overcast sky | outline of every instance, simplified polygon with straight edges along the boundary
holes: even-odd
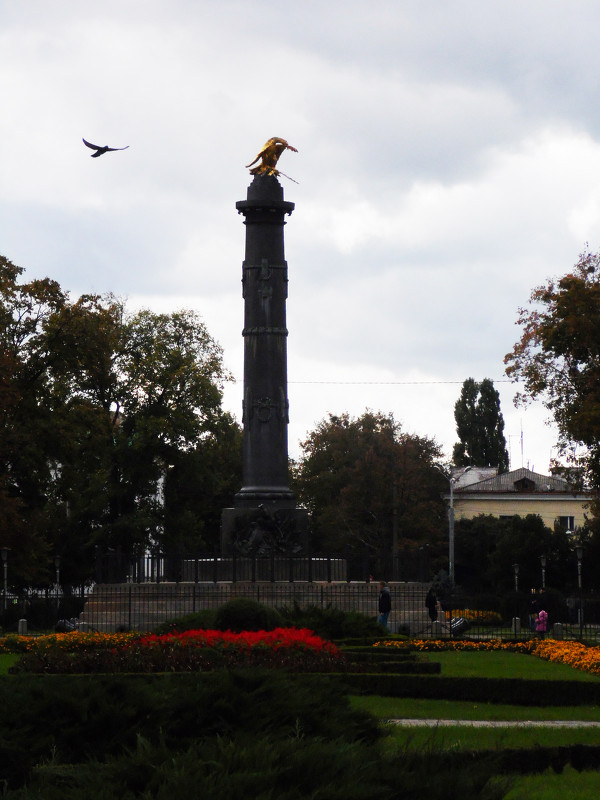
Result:
[[[500,392],[512,467],[528,466],[546,473],[556,436],[541,405],[514,409],[515,386],[505,380],[503,358],[519,337],[516,316],[534,287],[569,270],[587,245],[599,249],[600,205],[599,2],[575,0],[413,0],[293,0],[118,0],[93,4],[62,0],[0,0],[0,253],[26,270],[25,279],[49,276],[72,294],[113,292],[128,299],[128,307],[165,311],[194,308],[224,349],[225,363],[239,382],[226,390],[225,405],[241,420],[244,225],[234,206],[245,197],[251,177],[245,167],[271,135],[286,138],[300,152],[283,154],[279,166],[299,184],[281,178],[286,199],[297,205],[285,228],[289,270],[288,339],[291,456],[298,456],[298,442],[328,413],[392,412],[406,431],[437,439],[449,459],[456,436],[453,408],[465,378],[491,378]],[[129,149],[92,159],[80,139]]]

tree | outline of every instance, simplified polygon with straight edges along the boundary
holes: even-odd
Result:
[[[186,525],[184,540],[198,545],[218,536],[217,517],[230,486],[240,483],[239,425],[222,410],[222,386],[228,375],[223,366],[221,350],[195,312],[183,311],[170,314],[128,313],[122,301],[112,296],[85,295],[72,302],[53,280],[18,283],[23,270],[0,257],[0,497],[3,501],[0,516],[0,544],[10,547],[12,583],[46,582],[54,554],[62,556],[61,573],[66,583],[88,579],[96,547],[121,548],[125,553],[178,540],[172,525],[176,516],[164,499],[166,476],[185,460],[195,462],[195,473],[203,483],[202,525]],[[228,441],[228,454],[221,453],[219,441]],[[186,507],[180,501],[177,512],[185,516]]]
[[[68,390],[71,417],[82,419],[88,446],[71,438],[71,450],[60,454],[61,499],[70,506],[70,526],[76,525],[78,541],[105,548],[119,549],[128,554],[152,548],[177,550],[206,547],[206,520],[211,519],[210,539],[216,539],[215,520],[223,506],[223,483],[230,487],[239,472],[231,462],[240,451],[231,446],[230,459],[216,459],[217,438],[235,438],[239,427],[221,408],[223,381],[227,376],[223,367],[221,350],[195,312],[183,311],[165,315],[142,311],[130,316],[120,302],[111,297],[86,297],[59,315],[78,318],[74,325],[59,318],[52,322],[63,330],[62,345],[67,353],[78,353],[66,377],[77,380]],[[196,494],[205,500],[200,520],[180,497],[176,513],[165,501],[173,496],[173,482],[186,471],[182,464],[194,464],[198,482]],[[174,533],[174,520],[186,523]],[[186,499],[196,509],[192,493]],[[82,526],[88,529],[88,535],[82,537]],[[207,471],[212,471],[211,480],[205,480]],[[85,345],[91,339],[91,352]]]
[[[519,309],[518,324],[523,328],[521,338],[505,358],[507,374],[515,380],[523,381],[524,389],[516,397],[517,404],[540,399],[553,416],[558,429],[560,455],[585,475],[589,486],[600,494],[600,254],[585,252],[580,255],[572,271],[558,280],[551,280],[533,290],[528,308]]]
[[[464,381],[460,396],[455,405],[455,414],[456,428],[460,441],[454,445],[453,458],[455,466],[497,466],[500,472],[506,472],[510,466],[504,433],[504,422],[500,407],[499,395],[491,380],[487,378],[478,383],[471,377]]]
[[[457,583],[463,588],[478,592],[494,591],[501,593],[511,591],[514,586],[513,563],[519,563],[519,585],[525,590],[541,587],[541,556],[545,556],[547,561],[546,574],[546,586],[562,590],[571,580],[572,543],[568,533],[558,526],[553,530],[545,526],[542,519],[537,515],[517,516],[500,519],[490,515],[479,515],[473,518],[457,520],[455,529]]]
[[[442,536],[444,511],[441,493],[444,487],[443,478],[434,466],[441,453],[435,440],[403,432],[391,414],[387,416],[366,411],[360,418],[352,418],[346,414],[338,416],[332,414],[320,423],[302,444],[302,456],[293,469],[294,478],[293,485],[300,501],[310,512],[313,531],[313,546],[327,552],[369,551],[377,556],[380,565],[387,563],[393,550],[397,552],[399,544],[415,548],[420,544],[436,542]]]
[[[18,283],[24,270],[0,255],[0,506],[0,544],[10,548],[10,575],[13,580],[31,582],[47,580],[48,551],[43,511],[46,501],[46,489],[52,476],[44,454],[56,439],[51,420],[50,388],[45,367],[49,357],[43,328],[48,319],[66,303],[66,296],[56,282],[47,279]]]
[[[220,542],[220,525],[222,509],[232,505],[232,499],[242,483],[242,430],[228,414],[223,414],[218,423],[208,436],[203,436],[194,448],[179,451],[167,473],[165,482],[164,531],[161,540],[165,552],[182,552],[191,553],[206,550],[216,552]]]

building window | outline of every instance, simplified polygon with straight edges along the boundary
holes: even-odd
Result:
[[[575,530],[574,517],[572,516],[559,516],[558,520],[560,527],[567,531],[571,532]]]
[[[536,485],[534,481],[528,478],[523,478],[514,482],[514,487],[517,492],[532,492],[536,490]]]

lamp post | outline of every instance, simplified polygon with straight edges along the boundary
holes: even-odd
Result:
[[[515,592],[518,593],[519,587],[518,581],[519,573],[519,564],[515,562],[512,566],[514,574],[514,576]]]
[[[545,555],[540,556],[540,560],[542,575],[542,591],[545,591],[546,585],[546,568],[547,560]]]
[[[0,550],[0,554],[2,559],[3,565],[3,610],[6,611],[7,605],[7,593],[8,589],[7,574],[7,570],[8,554],[9,548],[3,546]]]
[[[579,618],[580,640],[582,639],[583,631],[583,619],[582,596],[582,570],[583,548],[580,544],[576,546],[578,580],[579,602],[578,614]]]
[[[54,559],[55,570],[56,590],[56,607],[58,612],[59,602],[59,596],[60,576],[60,572],[61,556],[57,555]]]
[[[449,578],[452,585],[454,584],[455,566],[454,546],[455,542],[454,527],[454,486],[457,480],[473,468],[470,466],[466,467],[459,475],[454,476],[448,473],[440,467],[436,465],[436,469],[443,474],[449,483],[448,531],[449,551]]]

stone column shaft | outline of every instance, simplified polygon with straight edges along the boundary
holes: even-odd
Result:
[[[248,189],[247,200],[236,203],[239,213],[243,214],[246,228],[246,244],[242,275],[244,306],[244,367],[243,412],[244,439],[243,448],[243,485],[236,497],[236,507],[256,507],[266,503],[276,508],[294,507],[293,497],[288,485],[288,425],[286,308],[288,277],[284,249],[284,216],[293,212],[294,204],[283,200],[283,191],[276,177],[257,174]]]

